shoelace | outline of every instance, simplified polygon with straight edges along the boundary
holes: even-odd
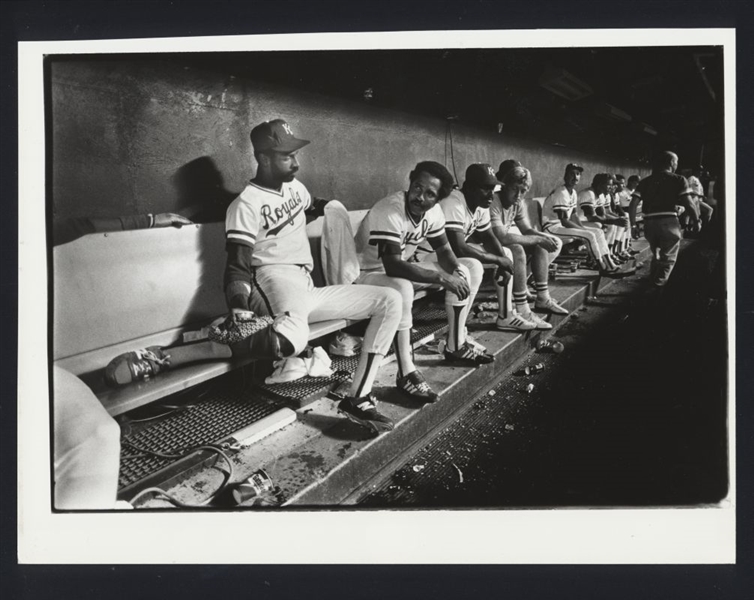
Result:
[[[526,324],[527,320],[522,316],[516,313],[513,313],[509,318],[511,325],[516,326],[520,326]]]
[[[428,384],[424,381],[419,383],[415,383],[408,380],[406,388],[409,393],[413,393],[417,392],[424,393],[430,393],[430,389]]]
[[[484,355],[484,352],[474,347],[467,343],[463,343],[465,344],[456,352],[461,353],[457,355],[465,359],[474,359]]]
[[[522,315],[522,318],[531,322],[535,324],[536,325],[537,324],[544,323],[545,321],[532,312],[527,315]]]
[[[406,378],[404,385],[406,390],[410,393],[420,392],[421,393],[430,393],[431,389],[426,381],[422,379],[418,382],[414,381],[410,378]]]
[[[136,377],[147,376],[155,374],[155,369],[153,363],[162,366],[169,364],[169,357],[167,355],[163,358],[158,357],[153,351],[144,349],[135,351],[137,360],[132,363],[133,369]]]

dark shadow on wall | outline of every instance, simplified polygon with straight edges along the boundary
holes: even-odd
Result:
[[[225,189],[222,174],[211,157],[203,156],[187,163],[178,169],[172,179],[177,195],[176,210],[194,222],[201,223],[224,222],[227,209],[230,203],[237,197],[238,193]]]

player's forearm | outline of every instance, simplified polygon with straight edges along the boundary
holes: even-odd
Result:
[[[441,285],[442,281],[441,276],[435,271],[419,267],[414,264],[399,259],[397,260],[383,260],[383,264],[387,275],[391,277],[401,278],[418,283],[424,283]]]
[[[460,265],[455,254],[453,252],[449,244],[445,244],[436,250],[439,265],[449,274],[454,272],[458,269]]]
[[[251,280],[253,248],[242,244],[228,243],[227,248],[227,258],[224,276],[224,287],[226,299],[229,308],[237,308],[248,309],[248,299],[251,292]]]
[[[472,246],[464,242],[453,248],[456,257],[464,257],[473,258],[485,264],[498,264],[499,257],[489,250],[492,250],[486,246],[484,250],[478,247]]]
[[[508,232],[504,234],[501,230],[495,232],[498,239],[503,246],[517,244],[526,247],[533,247],[539,244],[537,232],[533,229],[526,232],[521,235]]]
[[[569,218],[561,217],[561,225],[566,228],[573,229],[582,229],[583,227],[579,219],[576,215],[573,215]]]
[[[311,204],[310,208],[305,211],[306,215],[309,217],[316,218],[324,215],[324,211],[326,206],[330,201],[325,199],[314,197]]]

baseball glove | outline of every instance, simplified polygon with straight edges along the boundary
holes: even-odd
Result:
[[[256,333],[272,325],[274,319],[269,316],[263,316],[257,315],[251,311],[236,312],[235,320],[231,314],[220,324],[209,328],[208,333],[208,339],[225,345],[231,345],[244,341]]]

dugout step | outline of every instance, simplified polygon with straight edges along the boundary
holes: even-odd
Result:
[[[555,328],[550,331],[535,331],[522,334],[496,331],[492,322],[475,319],[468,323],[469,334],[495,355],[495,362],[478,368],[449,366],[443,357],[427,346],[417,348],[415,354],[417,365],[433,388],[441,394],[440,401],[422,407],[395,389],[396,364],[391,362],[382,366],[373,389],[380,400],[379,409],[397,424],[394,430],[375,438],[366,430],[352,423],[337,413],[337,402],[327,397],[322,397],[298,409],[296,421],[240,451],[233,458],[238,480],[263,467],[277,486],[276,495],[283,507],[325,506],[351,503],[377,474],[395,465],[405,454],[425,441],[429,434],[448,425],[477,394],[499,382],[505,375],[508,367],[529,352],[540,337],[548,337],[594,294],[614,281],[600,277],[596,271],[581,270],[560,276],[550,285],[553,298],[571,311],[571,315],[547,317]],[[213,490],[223,482],[223,474],[219,469],[205,468],[187,475],[180,483],[176,483],[167,491],[185,499],[200,501],[204,496],[195,490]],[[641,251],[636,260],[647,260],[650,251],[642,239],[634,245]],[[149,507],[171,507],[167,502],[151,499],[144,504]],[[480,291],[480,299],[489,300],[490,288]]]

